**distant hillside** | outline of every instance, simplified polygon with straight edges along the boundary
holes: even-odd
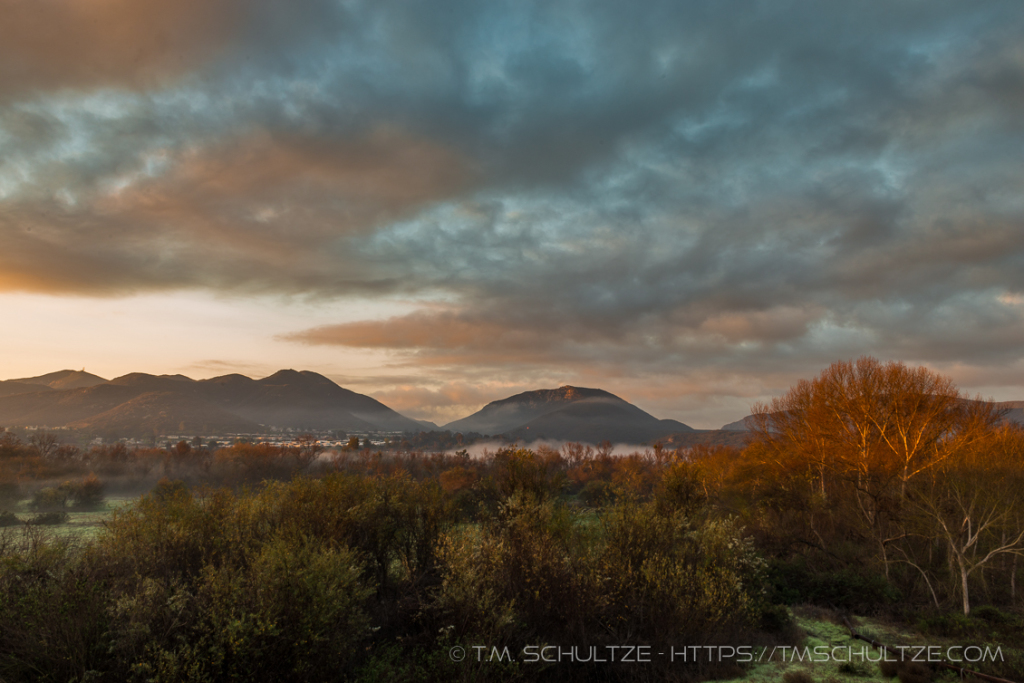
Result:
[[[419,432],[424,428],[421,424],[396,412],[373,398],[343,388],[322,375],[308,371],[282,370],[269,377],[255,381],[238,374],[201,381],[204,393],[222,407],[249,420],[265,425],[288,426],[298,429],[340,429],[362,431],[394,431]]]
[[[138,393],[130,388],[106,384],[101,384],[90,387],[78,389],[45,391],[28,394],[0,397],[0,426],[31,426],[62,427],[74,422],[87,419],[95,415],[115,408],[119,405],[134,398]]]
[[[721,427],[720,429],[726,431],[748,431],[752,429],[754,425],[754,417],[751,415],[750,415],[734,422],[729,423]]]
[[[1003,419],[1007,422],[1011,422],[1024,425],[1024,401],[1004,401],[1002,402],[993,402],[993,405],[1004,413]],[[753,429],[755,419],[753,415],[749,415],[739,420],[726,424],[720,429],[728,431],[749,431]]]
[[[105,379],[84,371],[63,370],[36,377],[16,379],[10,381],[27,384],[42,385],[57,390],[86,388],[107,382]]]
[[[345,389],[319,374],[307,371],[283,370],[259,381],[238,374],[197,381],[181,375],[156,375],[133,373],[79,388],[52,389],[44,384],[30,384],[25,380],[0,384],[0,426],[65,427],[103,434],[150,435],[154,433],[240,433],[266,431],[271,429],[420,432],[424,426],[405,417],[372,398]],[[84,373],[61,372],[29,379],[59,383],[92,382]],[[35,391],[23,392],[23,387],[33,387]]]
[[[748,444],[749,431],[724,430],[699,430],[671,435],[661,441],[666,447],[675,449],[690,448],[697,445],[718,446],[728,446],[742,449]]]
[[[32,384],[21,381],[11,381],[0,381],[0,397],[7,396],[30,393],[37,393],[41,392],[52,391],[50,387],[44,385]]]
[[[502,435],[511,438],[564,440],[597,443],[605,440],[620,443],[640,443],[653,441],[673,433],[693,431],[689,426],[675,420],[660,420],[618,397],[603,390],[564,386],[557,389],[530,391],[490,403],[475,414],[445,425],[444,429],[454,432]]]
[[[1000,409],[1005,411],[1004,420],[1024,425],[1024,401],[1006,401],[1002,402],[997,402],[996,406]]]
[[[85,430],[100,435],[119,436],[129,434],[159,435],[170,434],[256,433],[262,430],[259,425],[223,410],[205,401],[198,401],[191,397],[167,392],[146,392],[107,411],[66,424],[68,428]]]

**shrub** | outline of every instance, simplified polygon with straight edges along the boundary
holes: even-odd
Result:
[[[104,485],[95,474],[91,473],[81,481],[76,484],[72,490],[72,498],[74,507],[78,509],[94,509],[102,506],[104,502]]]
[[[28,520],[27,524],[34,525],[56,525],[66,523],[69,518],[68,513],[63,511],[53,511],[40,513],[35,515]]]
[[[900,599],[899,591],[884,579],[882,575],[851,568],[827,571],[816,571],[809,568],[802,557],[796,557],[790,560],[772,560],[768,566],[768,578],[772,593],[772,600],[788,604],[809,603],[863,614],[875,610],[880,605],[893,604]]]
[[[24,496],[20,486],[17,482],[5,481],[7,482],[0,482],[0,507],[7,506],[12,506],[18,503]]]
[[[362,603],[373,590],[361,582],[359,562],[351,551],[308,540],[277,537],[250,556],[248,564],[207,565],[191,586],[177,582],[143,581],[135,592],[119,601],[112,612],[116,620],[114,651],[127,661],[134,659],[130,673],[139,678],[166,680],[209,680],[266,679],[292,681],[335,679],[351,669],[362,640],[369,632],[369,620]]]
[[[539,502],[529,495],[512,495],[482,527],[447,535],[442,550],[445,579],[434,606],[438,622],[459,626],[454,636],[514,649],[539,639],[581,645],[640,643],[655,645],[728,643],[756,628],[768,606],[759,583],[765,565],[733,520],[710,521],[695,526],[681,515],[659,515],[656,503],[640,504],[628,498],[604,510],[599,524],[582,526],[554,501]],[[714,673],[705,665],[699,675]]]
[[[157,483],[151,492],[154,499],[162,503],[177,497],[181,497],[192,498],[188,487],[183,480],[171,480],[166,477],[162,477]]]
[[[983,605],[974,609],[971,614],[975,618],[983,620],[990,624],[999,625],[1012,623],[1015,620],[1011,616],[1006,614],[995,607],[990,605]]]
[[[879,667],[881,675],[885,678],[893,678],[897,676],[899,669],[900,662],[888,659],[888,655],[879,662]]]
[[[614,487],[608,482],[600,480],[593,480],[586,483],[580,492],[579,497],[583,504],[589,507],[601,507],[613,501],[614,495]]]
[[[109,595],[106,584],[79,561],[79,557],[67,542],[45,540],[46,536],[28,526],[16,549],[0,550],[0,681],[60,681],[83,680],[87,672],[106,669],[107,650],[104,634],[108,626],[103,607]]]
[[[93,509],[102,505],[104,486],[94,473],[77,482],[71,481],[66,481],[55,487],[45,487],[37,491],[29,505],[31,509],[43,512],[63,511],[69,508],[84,509]]]
[[[0,527],[6,527],[19,525],[23,522],[12,512],[4,510],[0,512]]]
[[[29,505],[30,509],[43,512],[61,511],[67,508],[71,493],[72,482],[66,482],[57,487],[45,487],[37,491]]]
[[[662,514],[678,512],[691,517],[707,503],[707,496],[703,484],[699,466],[680,458],[667,467],[655,492],[655,498]]]
[[[837,669],[839,673],[856,677],[869,677],[871,674],[867,666],[861,663],[860,663],[850,661],[841,663]]]
[[[921,662],[902,662],[898,669],[897,675],[900,683],[930,683],[933,678],[933,670]]]
[[[814,678],[807,672],[803,670],[796,670],[794,671],[789,671],[785,672],[782,678],[784,683],[814,683]]]

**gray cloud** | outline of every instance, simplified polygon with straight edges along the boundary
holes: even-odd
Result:
[[[690,377],[694,394],[752,396],[839,358],[865,353],[943,364],[966,363],[974,374],[1017,357],[1024,313],[1016,298],[1024,293],[1024,125],[1024,21],[1016,3],[890,2],[884,8],[802,2],[630,3],[440,1],[433,3],[183,3],[127,12],[119,0],[95,5],[95,27],[49,54],[39,42],[68,34],[78,15],[56,0],[15,15],[0,39],[0,287],[8,290],[116,294],[145,289],[202,288],[344,298],[400,293],[421,302],[423,309],[403,317],[291,331],[289,341],[391,350],[395,364],[455,373],[453,383],[505,372],[535,378],[625,378]],[[763,379],[741,387],[735,373],[750,373]],[[125,10],[124,23],[109,22],[106,14]],[[652,400],[666,401],[666,389],[651,389]]]

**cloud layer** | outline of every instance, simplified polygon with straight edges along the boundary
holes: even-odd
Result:
[[[0,290],[95,296],[187,289],[309,297],[337,304],[395,296],[414,303],[411,314],[275,332],[284,342],[389,351],[394,365],[423,379],[426,393],[397,385],[387,390],[409,405],[471,407],[483,399],[467,387],[484,377],[497,392],[539,381],[591,381],[620,389],[672,418],[717,402],[733,409],[840,359],[866,354],[931,364],[979,387],[1024,387],[1024,104],[1024,18],[1017,3],[891,2],[883,7],[797,2],[646,2],[643,11],[626,2],[308,2],[94,2],[5,0],[0,47]]]

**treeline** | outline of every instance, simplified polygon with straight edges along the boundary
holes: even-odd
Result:
[[[224,448],[209,448],[198,442],[181,441],[169,448],[134,448],[122,443],[95,445],[85,450],[74,444],[61,444],[53,434],[35,433],[27,443],[13,432],[0,428],[0,512],[11,512],[20,500],[32,499],[32,507],[93,508],[103,501],[95,496],[97,480],[101,491],[124,493],[141,493],[149,490],[161,479],[179,480],[190,486],[206,485],[234,487],[245,484],[255,484],[268,479],[286,479],[313,469],[322,472],[326,467],[313,467],[324,448],[311,436],[300,436],[294,445],[285,446],[243,442]],[[48,501],[40,502],[40,491],[51,489],[69,492],[62,498],[68,505],[53,506],[54,493],[42,494]],[[84,486],[88,489],[88,495],[79,495],[73,490]]]
[[[598,511],[572,506],[563,494],[570,476],[560,455],[509,449],[480,464],[458,456],[391,459],[369,455],[347,458],[340,473],[263,484],[259,491],[195,490],[167,480],[133,507],[117,513],[100,539],[80,549],[32,536],[8,537],[0,552],[0,675],[4,680],[382,680],[594,680],[595,669],[566,662],[541,668],[508,662],[451,661],[450,648],[481,645],[518,652],[530,644],[559,643],[585,650],[612,645],[728,645],[764,632],[764,638],[786,638],[787,616],[766,599],[766,564],[736,521],[707,514],[689,483],[688,464],[665,457],[647,500],[633,494],[629,468],[622,469],[624,488]],[[658,664],[667,680],[722,674],[725,663]],[[600,670],[600,680],[646,680],[652,672],[633,663]]]

